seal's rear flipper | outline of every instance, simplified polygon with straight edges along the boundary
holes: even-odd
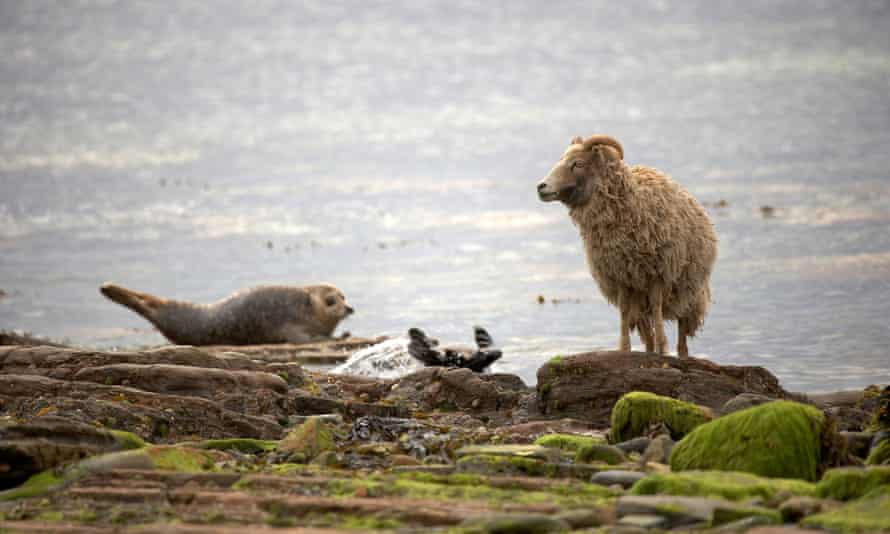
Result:
[[[489,350],[474,353],[472,356],[463,363],[462,367],[466,367],[475,372],[480,373],[484,372],[491,364],[501,358],[502,354],[501,350]]]
[[[485,329],[480,326],[474,326],[474,331],[475,341],[479,349],[483,350],[492,346],[493,346],[493,340],[490,335]]]
[[[100,291],[105,297],[142,315],[149,318],[154,310],[163,304],[163,300],[152,295],[133,291],[111,283],[105,283],[100,287]]]
[[[441,366],[442,362],[438,352],[432,348],[434,344],[431,339],[427,337],[423,331],[417,328],[411,328],[408,333],[410,340],[408,347],[408,351],[411,356],[424,364],[428,366]]]

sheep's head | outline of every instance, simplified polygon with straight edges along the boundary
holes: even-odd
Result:
[[[573,138],[569,146],[559,161],[551,170],[547,177],[537,185],[537,189],[540,200],[547,202],[559,200],[570,207],[586,204],[592,194],[595,181],[604,175],[611,163],[623,159],[623,149],[618,141],[606,135],[595,135],[583,140],[579,137]]]

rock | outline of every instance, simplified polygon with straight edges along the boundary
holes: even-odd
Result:
[[[710,523],[715,509],[721,506],[730,506],[729,502],[715,499],[692,497],[654,496],[621,496],[617,502],[617,513],[620,518],[630,515],[653,515],[662,517],[665,521],[659,528],[670,529],[675,527]]]
[[[533,390],[529,389],[517,376],[500,374],[481,374],[462,368],[429,367],[403,377],[396,381],[386,400],[398,405],[413,405],[422,410],[460,411],[473,414],[484,414],[495,420],[505,420],[508,416],[510,411],[519,407],[523,398],[533,394]]]
[[[635,527],[647,530],[665,527],[668,523],[667,519],[658,515],[648,514],[630,514],[624,516],[618,521],[618,525],[622,526]]]
[[[27,424],[0,425],[0,491],[20,484],[36,473],[61,465],[78,461],[87,457],[110,452],[143,447],[145,443],[138,437],[126,432],[110,431],[56,417],[47,416],[35,420]]]
[[[421,462],[412,456],[408,455],[398,454],[390,456],[390,465],[393,467],[416,466],[422,465]]]
[[[544,447],[536,445],[475,445],[461,448],[456,451],[456,456],[460,458],[468,456],[484,455],[489,456],[506,457],[527,458],[548,461],[558,461],[561,457],[559,450],[548,447]]]
[[[638,471],[616,470],[607,470],[595,474],[591,477],[590,482],[598,485],[609,486],[618,485],[625,489],[629,488],[642,479],[646,477],[646,474]]]
[[[252,394],[258,390],[266,389],[279,393],[287,393],[288,384],[280,376],[270,373],[250,371],[238,371],[181,365],[157,364],[148,365],[126,364],[115,364],[96,367],[87,367],[76,372],[72,378],[76,381],[86,381],[109,385],[123,385],[151,392],[176,395],[195,396],[211,399],[220,398],[222,393],[226,395],[239,394]]]
[[[615,446],[627,454],[634,452],[641,454],[645,452],[645,451],[651,443],[652,439],[648,437],[639,437],[616,444]]]
[[[812,497],[792,497],[783,502],[779,507],[779,511],[782,516],[783,521],[787,523],[797,523],[805,517],[833,508],[837,508],[837,503],[833,501],[829,501]]]
[[[794,526],[769,526],[765,527],[758,527],[748,531],[747,534],[825,534],[825,531],[799,528]]]
[[[626,460],[624,453],[618,448],[603,444],[591,444],[583,446],[576,454],[575,459],[575,463],[588,463],[603,462],[607,464],[614,465],[620,464]]]
[[[679,440],[699,425],[711,420],[711,416],[704,410],[693,404],[645,392],[632,392],[622,396],[612,409],[611,420],[610,439],[614,442],[623,442],[646,434],[649,428],[658,425],[663,425],[670,434],[673,439]]]
[[[589,353],[550,361],[538,370],[538,409],[548,416],[556,415],[584,420],[600,426],[608,425],[612,408],[621,396],[633,391],[645,391],[682,400],[717,410],[727,401],[741,393],[750,392],[783,399],[787,394],[780,386],[776,377],[761,367],[721,366],[706,360],[694,358],[682,359],[644,353],[607,351]]]
[[[314,459],[311,460],[311,464],[326,467],[334,467],[340,465],[342,462],[342,458],[335,451],[330,450],[319,453]]]
[[[279,439],[282,432],[281,426],[268,418],[242,414],[225,408],[221,403],[199,397],[159,394],[128,387],[51,379],[43,376],[23,375],[0,375],[0,403],[3,413],[22,419],[28,419],[48,409],[55,416],[91,425],[98,423],[130,431],[154,442],[167,442],[198,437],[208,439],[239,437],[262,439]],[[256,395],[249,396],[255,410],[260,410],[266,401],[270,402],[269,411],[278,411],[271,399]]]
[[[652,474],[641,480],[632,487],[630,495],[662,495],[716,497],[734,501],[743,501],[753,499],[771,500],[780,494],[803,496],[816,496],[818,487],[811,483],[799,480],[760,477],[746,473],[717,471],[691,471],[685,472]]]
[[[571,529],[570,525],[563,520],[545,515],[529,515],[502,515],[480,519],[469,519],[460,524],[461,532],[468,534],[545,534],[555,532],[566,532]]]
[[[667,434],[662,434],[653,439],[640,458],[640,464],[644,467],[649,462],[653,462],[663,464],[668,464],[673,447],[675,443]]]
[[[601,436],[594,436],[571,434],[545,434],[533,442],[536,445],[547,447],[554,447],[564,451],[576,452],[585,447],[593,445],[602,445],[606,444],[605,438]]]
[[[876,405],[872,414],[870,424],[868,429],[875,432],[884,431],[890,431],[890,386],[885,386],[876,397],[875,401]]]
[[[567,418],[554,420],[542,420],[503,426],[497,429],[496,433],[508,442],[524,443],[533,441],[540,436],[552,433],[576,435],[581,434],[605,440],[605,434],[592,431],[590,423]]]
[[[720,415],[726,415],[738,411],[770,402],[777,399],[768,396],[754,393],[743,393],[734,397],[725,403],[720,410]]]
[[[709,532],[718,533],[743,533],[748,531],[755,527],[763,525],[769,525],[774,523],[773,518],[762,515],[753,515],[734,521],[726,523],[718,527],[710,529]]]
[[[823,443],[838,443],[840,439],[821,412],[814,407],[788,401],[776,401],[725,416],[697,428],[675,446],[671,456],[671,467],[673,471],[705,470],[741,471],[764,476],[783,478],[799,478],[811,481],[818,480],[822,472],[834,463],[836,455],[823,452]]]
[[[871,444],[875,434],[867,432],[842,431],[840,434],[846,445],[846,448],[849,453],[859,458],[867,458]]]
[[[800,524],[806,527],[811,527],[838,532],[859,532],[866,533],[890,531],[890,485],[885,485],[872,491],[863,497],[838,508],[813,515],[805,518]]]
[[[310,418],[305,423],[291,430],[285,438],[278,444],[278,451],[291,455],[300,454],[307,460],[311,460],[322,452],[334,450],[335,446],[334,437],[327,425],[317,418]]]
[[[848,467],[828,470],[817,485],[817,495],[821,497],[845,501],[860,498],[876,488],[886,485],[890,485],[890,466],[874,466],[866,468]]]

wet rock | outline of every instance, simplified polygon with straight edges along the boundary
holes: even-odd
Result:
[[[727,415],[734,412],[760,405],[777,399],[764,395],[753,393],[743,393],[734,397],[725,403],[720,410],[721,415]]]
[[[642,479],[646,477],[646,474],[638,471],[616,470],[607,470],[595,474],[591,477],[590,482],[598,485],[609,486],[618,485],[625,489],[629,488]]]
[[[725,416],[697,428],[674,447],[670,460],[672,471],[709,470],[740,471],[765,476],[784,478],[798,478],[811,481],[818,480],[824,470],[832,465],[831,461],[835,456],[823,449],[823,444],[841,442],[821,411],[813,407],[789,401],[776,401]]]
[[[627,454],[633,452],[641,454],[645,452],[652,440],[650,437],[640,437],[616,444],[615,446],[623,451]]]
[[[538,370],[538,408],[543,414],[581,419],[602,426],[608,426],[612,408],[621,396],[634,391],[645,391],[682,400],[717,410],[727,401],[740,393],[751,392],[779,398],[787,396],[776,377],[761,367],[723,366],[698,358],[681,359],[644,353],[608,351],[582,354],[549,362]]]
[[[299,455],[306,460],[311,460],[321,453],[327,451],[335,450],[335,443],[333,434],[326,424],[317,418],[310,418],[306,422],[290,431],[286,437],[279,443],[277,450],[290,456]]]
[[[670,459],[671,452],[675,443],[668,435],[663,434],[653,439],[641,456],[640,463],[643,467],[649,462],[653,462],[663,464],[668,464]]]

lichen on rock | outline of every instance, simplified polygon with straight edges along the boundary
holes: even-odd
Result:
[[[670,464],[673,471],[703,470],[740,471],[769,477],[802,479],[816,482],[834,455],[834,451],[822,449],[824,443],[833,444],[838,442],[825,435],[834,432],[833,425],[827,424],[825,415],[814,407],[788,401],[776,401],[730,414],[698,427],[676,445],[671,456]]]
[[[694,404],[646,392],[632,392],[622,396],[612,409],[610,438],[613,443],[623,442],[645,434],[650,425],[662,423],[668,430],[672,439],[677,440],[681,439],[699,425],[710,421],[711,417],[708,412]]]

